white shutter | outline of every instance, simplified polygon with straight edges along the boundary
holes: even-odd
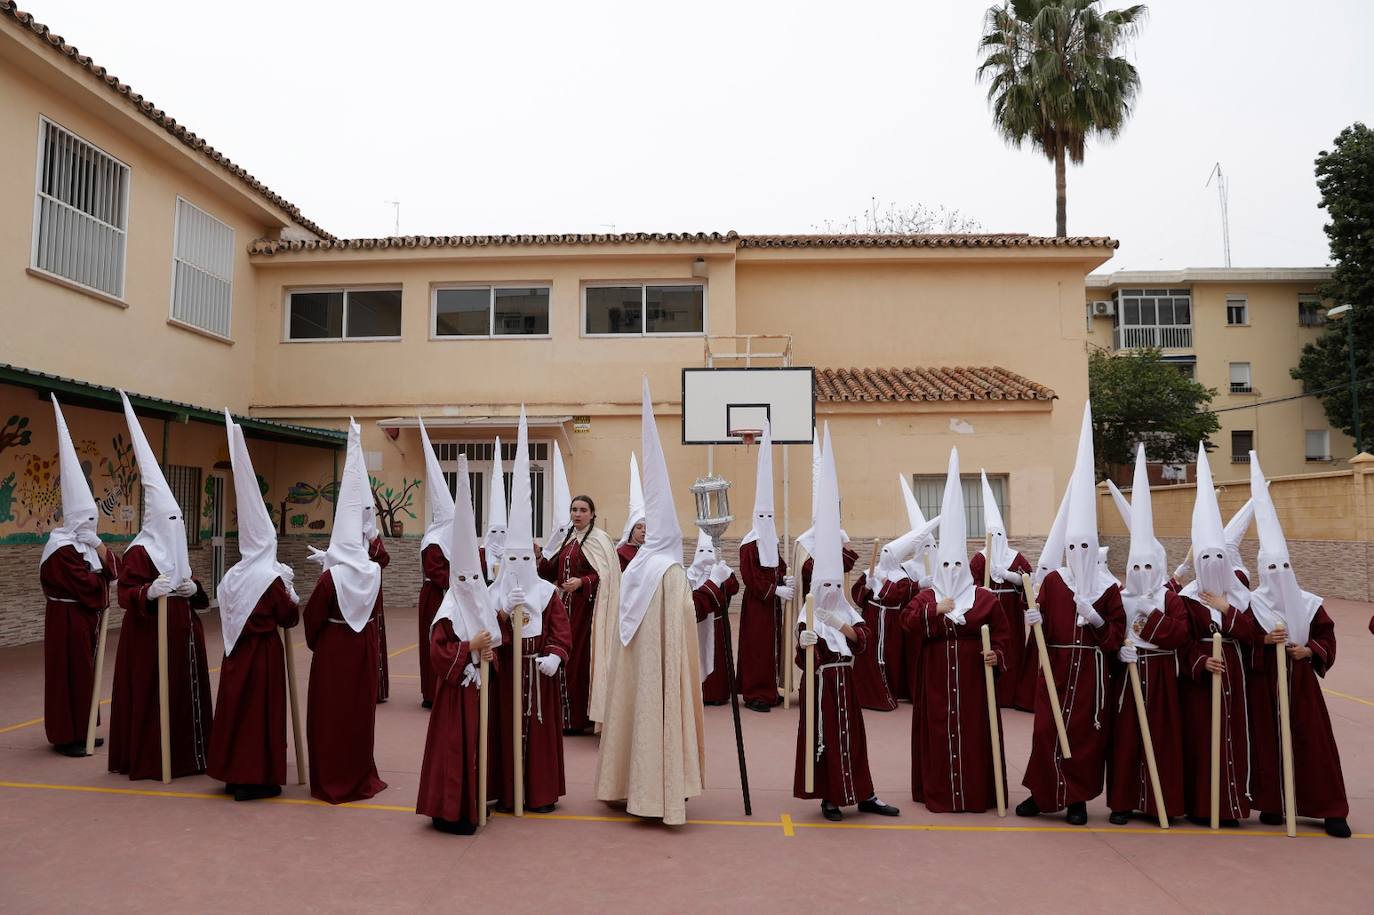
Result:
[[[178,196],[176,204],[176,232],[173,271],[173,295],[172,318],[227,338],[231,330],[231,309],[234,235],[231,228]]]
[[[123,298],[129,167],[52,122],[42,119],[40,123],[40,155],[38,163],[32,262],[34,267],[119,298]]]

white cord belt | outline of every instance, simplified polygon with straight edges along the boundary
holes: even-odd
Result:
[[[1101,650],[1097,645],[1079,644],[1052,644],[1047,647],[1058,649],[1092,651],[1094,655],[1095,673],[1094,713],[1093,720],[1095,729],[1101,730],[1100,711],[1103,706],[1102,698],[1105,691],[1104,680],[1104,658]]]
[[[817,670],[817,706],[816,710],[823,724],[824,671],[831,669],[851,668],[855,665],[852,658],[848,660],[831,662],[821,665]],[[818,762],[824,753],[824,726],[818,726],[816,730],[817,735],[816,758]]]

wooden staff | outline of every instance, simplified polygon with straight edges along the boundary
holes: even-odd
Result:
[[[488,797],[489,707],[489,694],[488,689],[489,663],[483,655],[479,662],[479,724],[478,747],[478,827],[485,826],[488,814]]]
[[[285,651],[285,665],[295,752],[298,785],[306,785],[306,773],[305,750],[302,734],[293,643],[291,629],[279,628]]]
[[[523,648],[524,604],[514,609],[511,615],[513,631],[512,649],[513,657],[512,685],[513,707],[513,784],[514,788],[513,811],[515,816],[522,818],[524,811],[523,706]]]
[[[794,686],[795,663],[793,659],[794,655],[795,621],[798,615],[797,611],[804,597],[801,593],[800,581],[801,559],[801,545],[794,540],[792,550],[792,557],[794,561],[791,567],[797,574],[794,578],[794,595],[784,612],[782,623],[783,634],[782,677],[781,690],[784,710],[790,710],[790,699]]]
[[[1296,837],[1295,783],[1289,696],[1288,692],[1287,645],[1286,640],[1275,644],[1277,667],[1277,684],[1279,701],[1285,817],[1286,823],[1286,832],[1289,837]],[[1275,631],[1286,632],[1285,626],[1281,622]]]
[[[171,780],[171,754],[170,739],[168,633],[167,609],[168,603],[166,595],[158,598],[158,612],[157,639],[159,683],[159,712],[162,783],[169,784]]]
[[[1222,695],[1222,673],[1214,671],[1212,678],[1212,699],[1210,781],[1210,829],[1219,829],[1220,821],[1220,778]],[[1221,634],[1215,631],[1212,636],[1212,659],[1219,662],[1223,659]]]
[[[1071,759],[1071,752],[1047,647],[1043,632],[1042,624],[1036,623],[1031,626],[1037,648],[1040,666],[1046,682],[1049,702],[1059,741],[1062,759]],[[1022,580],[1029,606],[1038,610],[1037,598],[1029,575],[1022,573]]]
[[[108,606],[101,614],[101,620],[95,664],[95,673],[88,719],[88,724],[86,744],[86,755],[93,755],[95,751],[96,733],[99,703],[99,699],[103,677],[103,668],[110,610]]]
[[[1168,818],[1147,716],[1140,679],[1137,661],[1131,661],[1127,666],[1145,755],[1148,773],[1157,810],[1160,829],[1169,829]]]
[[[984,662],[985,689],[988,708],[989,724],[996,795],[997,813],[999,817],[1006,817],[1006,804],[1000,728],[1000,724],[993,669]],[[982,648],[985,653],[991,651],[989,627],[984,623],[980,628]]]
[[[804,791],[809,794],[814,792],[816,735],[815,730],[816,695],[815,670],[815,646],[809,644],[806,648],[805,663],[806,687],[804,712],[805,724]],[[814,632],[814,620],[813,601],[811,595],[807,595],[805,602],[806,631]]]

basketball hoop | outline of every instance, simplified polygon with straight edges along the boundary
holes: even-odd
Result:
[[[732,437],[738,437],[746,447],[753,446],[758,438],[762,433],[762,429],[745,429],[742,428],[729,430]]]

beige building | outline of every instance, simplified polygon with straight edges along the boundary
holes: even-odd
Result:
[[[1302,384],[1289,376],[1304,346],[1321,334],[1327,304],[1315,292],[1331,275],[1331,268],[1196,268],[1170,271],[1124,271],[1087,277],[1089,343],[1115,353],[1155,346],[1182,371],[1217,392],[1212,404],[1221,423],[1212,464],[1245,463],[1252,448],[1260,452],[1267,475],[1290,475],[1342,469],[1354,454],[1353,440],[1328,424],[1319,398],[1302,396]],[[1170,475],[1192,479],[1191,468],[1173,468]],[[1232,472],[1213,466],[1219,480],[1230,476]]]
[[[196,566],[212,587],[220,568],[233,561],[234,503],[220,409],[244,417],[259,480],[291,561],[328,536],[341,432],[350,414],[362,424],[370,474],[394,548],[387,593],[404,606],[415,600],[417,542],[426,514],[416,414],[424,415],[446,468],[465,451],[483,477],[498,433],[509,461],[520,403],[530,414],[539,531],[549,522],[548,463],[554,441],[564,452],[573,489],[596,497],[600,523],[618,533],[625,513],[627,455],[638,446],[639,378],[650,378],[685,531],[694,530],[688,484],[706,471],[706,448],[679,444],[682,371],[757,334],[794,365],[816,367],[817,415],[836,435],[846,528],[857,537],[890,533],[905,524],[895,477],[906,474],[932,512],[950,446],[958,445],[966,474],[971,537],[982,536],[978,469],[986,467],[1015,538],[1044,534],[1069,471],[1086,384],[1085,276],[1110,258],[1116,243],[1108,238],[1040,238],[1014,234],[898,237],[745,235],[716,233],[336,239],[182,125],[7,2],[0,5],[0,395],[0,526],[0,644],[35,637],[42,622],[35,567],[42,540],[59,518],[49,391],[61,398],[102,512],[101,535],[123,541],[136,533],[140,497],[114,388],[129,390],[187,512]],[[809,446],[787,448],[790,500],[777,513],[793,535],[809,524]],[[754,451],[737,446],[714,448],[715,470],[733,481],[738,516],[752,503]],[[307,587],[314,566],[296,563]]]

